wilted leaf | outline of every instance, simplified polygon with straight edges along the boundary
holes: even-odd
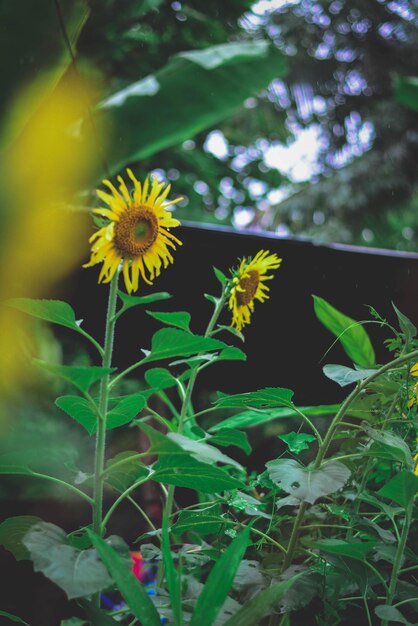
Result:
[[[337,383],[342,387],[346,386],[367,378],[376,372],[376,369],[353,369],[345,366],[334,364],[328,364],[323,367],[323,370],[325,376]]]

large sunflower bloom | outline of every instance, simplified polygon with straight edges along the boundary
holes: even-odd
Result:
[[[179,220],[173,218],[167,207],[174,204],[183,198],[178,198],[169,202],[165,202],[172,186],[160,183],[154,178],[146,179],[142,186],[128,167],[127,172],[133,184],[132,195],[129,191],[122,177],[118,176],[119,192],[109,180],[103,181],[111,193],[107,193],[101,190],[96,190],[98,196],[109,208],[95,208],[92,212],[110,220],[108,224],[96,231],[89,240],[91,244],[91,260],[83,267],[90,267],[98,263],[104,262],[99,277],[99,282],[110,282],[122,261],[123,263],[123,272],[127,293],[138,290],[139,278],[149,284],[160,274],[162,264],[165,268],[174,260],[169,249],[182,244],[168,229],[180,225]]]
[[[258,299],[261,303],[270,297],[266,294],[270,289],[263,283],[273,278],[273,275],[266,275],[269,270],[277,269],[280,266],[282,259],[275,254],[270,254],[269,251],[260,250],[253,259],[243,258],[239,267],[234,273],[229,300],[229,307],[232,312],[232,320],[231,325],[240,331],[245,325],[250,323],[251,314],[254,308],[254,301]]]

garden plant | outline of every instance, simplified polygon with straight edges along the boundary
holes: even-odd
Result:
[[[0,542],[19,559],[31,559],[35,571],[42,573],[74,600],[74,617],[62,621],[63,626],[157,625],[164,622],[178,626],[325,625],[349,624],[356,618],[359,624],[415,624],[418,612],[415,496],[418,490],[418,477],[415,470],[417,433],[418,345],[415,326],[394,306],[399,328],[395,328],[370,307],[370,322],[387,330],[387,363],[378,363],[364,323],[356,322],[319,296],[313,296],[313,313],[343,347],[353,366],[325,364],[324,375],[351,391],[340,404],[298,407],[292,402],[293,391],[279,386],[228,394],[218,391],[216,400],[197,410],[193,392],[200,372],[221,362],[245,360],[244,333],[257,331],[254,304],[268,299],[267,281],[275,278],[282,259],[266,250],[238,260],[235,268],[212,268],[219,282],[219,293],[205,296],[214,306],[210,320],[194,320],[173,297],[169,311],[157,309],[171,294],[149,290],[163,268],[175,261],[176,248],[182,243],[171,231],[180,224],[168,208],[179,200],[169,200],[170,186],[151,177],[140,182],[129,168],[125,179],[118,177],[118,188],[108,179],[97,193],[104,206],[93,210],[96,229],[92,236],[89,267],[101,264],[99,279],[109,290],[104,342],[86,332],[70,305],[62,301],[16,298],[4,304],[25,314],[72,330],[94,346],[98,362],[88,366],[54,364],[38,359],[33,364],[48,376],[62,378],[70,392],[57,398],[56,405],[95,441],[95,456],[88,473],[75,470],[68,480],[34,471],[29,464],[0,466],[1,473],[56,483],[91,505],[91,523],[80,528],[63,529],[45,520],[26,515],[7,518],[0,526]],[[120,372],[112,359],[116,325],[123,334],[123,313],[134,307],[146,307],[146,312],[162,326],[151,338],[144,337],[141,359]],[[234,459],[234,450],[247,454],[251,452],[249,429],[273,422],[282,424],[283,455],[269,460],[261,474]],[[139,516],[149,529],[130,546],[122,537],[108,534],[107,527],[116,510],[125,500],[132,504],[129,515]],[[118,428],[132,434],[139,428],[150,442],[147,452],[129,448],[111,457],[105,445]],[[151,480],[157,487],[163,510],[158,524],[152,521],[144,508],[138,488]],[[142,381],[141,387],[124,394],[127,378]],[[182,505],[178,487],[193,494],[192,504]],[[20,617],[1,610],[4,619],[26,624]],[[111,506],[104,507],[104,492],[111,494]]]

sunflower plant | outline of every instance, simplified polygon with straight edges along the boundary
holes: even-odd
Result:
[[[74,617],[62,621],[63,626],[157,625],[165,622],[176,626],[331,625],[351,623],[353,616],[366,624],[411,623],[418,598],[414,584],[417,566],[414,498],[418,490],[417,461],[416,388],[418,345],[415,326],[395,307],[399,330],[372,309],[372,322],[392,333],[385,345],[392,355],[386,364],[377,364],[374,349],[363,324],[351,319],[322,298],[314,296],[314,313],[343,346],[351,365],[326,364],[323,373],[342,388],[355,385],[341,403],[302,407],[295,405],[292,390],[278,386],[232,394],[218,392],[217,399],[197,411],[196,382],[200,373],[222,361],[244,361],[247,355],[236,344],[244,339],[243,332],[255,332],[251,319],[257,302],[264,302],[282,259],[267,250],[238,260],[235,268],[213,269],[219,282],[219,293],[207,296],[214,308],[201,334],[191,332],[191,315],[185,311],[146,311],[160,324],[142,358],[120,372],[112,359],[115,329],[129,308],[156,305],[170,296],[165,292],[143,292],[175,258],[175,250],[182,242],[169,230],[180,225],[168,209],[180,199],[168,200],[171,188],[153,179],[138,180],[130,169],[127,181],[118,177],[119,187],[107,180],[97,194],[106,206],[94,209],[97,229],[91,237],[91,258],[86,267],[102,263],[98,281],[110,285],[103,344],[84,330],[71,306],[63,301],[15,299],[6,304],[28,315],[73,330],[96,349],[97,365],[64,365],[37,360],[36,364],[47,376],[62,380],[68,392],[56,398],[55,405],[95,442],[95,452],[88,472],[72,466],[66,478],[40,471],[29,464],[0,464],[0,472],[49,482],[83,502],[91,513],[89,522],[80,528],[63,529],[48,521],[26,515],[9,518],[0,525],[0,542],[18,558],[32,559],[35,570],[44,574],[73,600]],[[242,457],[250,453],[254,429],[275,441],[281,452],[260,472],[243,464]],[[146,528],[134,545],[108,532],[122,504],[129,504]],[[150,442],[145,452],[129,444],[116,454],[106,445],[116,432],[125,432],[124,441],[132,441],[137,430]],[[143,485],[153,484],[163,505],[156,520],[141,499]],[[184,490],[194,497],[184,500]]]

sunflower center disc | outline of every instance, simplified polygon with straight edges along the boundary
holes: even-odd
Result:
[[[239,287],[245,291],[236,291],[236,296],[237,302],[239,306],[244,306],[249,304],[253,299],[256,293],[259,283],[259,273],[255,270],[249,270],[249,276],[241,278],[239,282]]]
[[[133,206],[127,209],[120,217],[119,221],[115,222],[114,233],[114,243],[116,248],[123,258],[128,258],[133,259],[143,255],[151,246],[155,241],[158,235],[158,220],[153,212],[144,207]]]

